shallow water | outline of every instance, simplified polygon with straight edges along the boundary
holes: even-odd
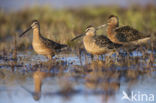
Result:
[[[95,56],[92,60],[90,55],[83,51],[80,55],[75,52],[63,54],[59,54],[53,57],[53,61],[49,61],[45,56],[35,54],[33,51],[27,51],[23,52],[18,52],[17,61],[8,59],[0,58],[0,103],[37,103],[35,102],[44,103],[52,103],[50,102],[59,103],[63,102],[68,103],[128,103],[147,103],[151,102],[154,103],[156,102],[156,98],[152,98],[151,95],[155,97],[156,95],[156,66],[155,64],[156,62],[154,58],[154,63],[152,66],[148,66],[148,61],[149,55],[143,59],[142,53],[137,51],[132,52],[130,60],[133,59],[135,60],[129,61],[132,63],[129,67],[127,64],[120,65],[122,64],[115,64],[115,62],[110,66],[106,66],[106,56],[100,60]],[[123,92],[127,94],[132,101],[126,99],[122,100]],[[135,57],[139,58],[139,61],[134,64],[132,61],[137,60]],[[135,94],[135,98],[132,98],[132,94]],[[124,62],[123,58],[118,61]],[[114,60],[115,55],[111,56]],[[147,53],[151,53],[151,51],[147,51]],[[7,56],[8,58],[12,56]],[[144,95],[144,97],[141,96]]]

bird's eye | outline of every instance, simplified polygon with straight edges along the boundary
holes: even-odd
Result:
[[[90,30],[89,28],[85,30],[87,31],[86,32]]]
[[[37,22],[34,22],[34,24],[37,24]]]

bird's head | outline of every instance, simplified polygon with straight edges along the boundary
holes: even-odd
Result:
[[[94,36],[96,33],[96,28],[93,26],[91,25],[87,27],[85,31],[85,35],[87,35]]]
[[[39,22],[37,20],[33,20],[31,26],[18,36],[21,37],[24,35],[24,34],[32,29],[37,29],[35,28],[39,29],[40,27]]]
[[[32,29],[39,28],[40,26],[38,20],[33,20],[31,25]]]
[[[107,21],[107,25],[118,26],[119,26],[119,21],[118,17],[114,15],[110,15]]]

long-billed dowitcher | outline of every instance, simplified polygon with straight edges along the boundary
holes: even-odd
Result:
[[[52,59],[52,58],[55,54],[56,52],[61,50],[63,48],[68,46],[66,45],[57,43],[42,36],[40,32],[40,26],[38,21],[37,20],[33,20],[33,21],[30,27],[21,34],[18,36],[21,37],[27,32],[32,29],[33,29],[33,40],[32,45],[35,52],[42,55],[46,56],[50,59]]]
[[[149,40],[150,39],[150,35],[146,35],[141,32],[140,32],[137,30],[129,26],[123,26],[119,27],[119,18],[116,16],[113,15],[109,16],[107,23],[107,37],[113,42],[115,43],[122,44],[130,43],[131,42],[133,44],[137,44],[141,43],[140,44],[145,42]],[[106,25],[102,25],[105,26],[106,26]]]
[[[113,51],[123,45],[117,44],[116,44],[110,41],[106,36],[102,35],[98,36],[96,34],[96,30],[99,29],[92,26],[88,26],[86,30],[85,34],[82,34],[72,39],[72,41],[82,36],[84,36],[83,39],[83,43],[85,48],[87,52],[92,54],[99,55],[109,52]]]

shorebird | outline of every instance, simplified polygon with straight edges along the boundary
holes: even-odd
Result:
[[[33,29],[33,40],[32,45],[35,52],[42,55],[46,56],[50,59],[52,59],[52,58],[55,54],[57,52],[61,50],[63,48],[68,46],[66,45],[57,43],[42,36],[40,32],[40,25],[38,21],[37,20],[33,20],[31,26],[21,34],[18,36],[21,37],[27,32],[32,29]]]
[[[99,36],[96,35],[96,30],[100,28],[96,28],[92,26],[88,26],[85,33],[80,35],[79,35],[71,40],[72,41],[73,41],[78,38],[82,36],[84,36],[83,39],[83,43],[85,48],[87,52],[91,54],[100,55],[106,53],[111,52],[115,50],[121,46],[123,45],[117,44],[116,44],[110,41],[107,37],[103,35]]]
[[[123,26],[119,27],[119,18],[116,16],[113,15],[109,16],[109,17],[106,25],[105,23],[103,26],[104,28],[107,24],[107,31],[106,29],[107,35],[107,37],[113,42],[119,44],[134,44],[136,45],[144,43],[148,41],[149,39],[150,41],[150,35],[145,35],[144,33],[140,32],[137,30],[129,26]]]

